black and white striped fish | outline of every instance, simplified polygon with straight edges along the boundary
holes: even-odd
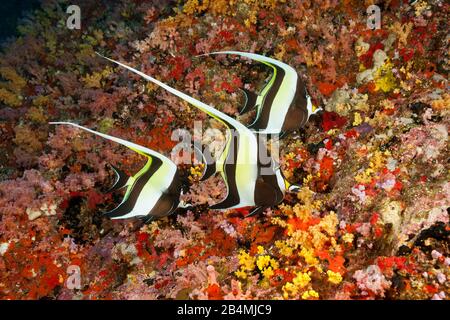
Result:
[[[181,187],[182,187],[177,167],[170,159],[159,153],[143,146],[115,137],[95,131],[71,122],[50,122],[50,124],[63,125],[70,125],[123,145],[147,158],[148,160],[142,169],[133,176],[128,176],[120,170],[112,166],[116,174],[116,182],[109,191],[115,190],[126,187],[126,191],[122,202],[113,210],[104,214],[113,219],[122,219],[136,217],[140,218],[146,222],[172,214],[179,207],[185,208],[187,205],[180,201]]]
[[[201,56],[222,54],[231,55],[237,55],[255,60],[264,64],[272,68],[273,72],[269,80],[258,94],[242,88],[246,96],[246,102],[240,114],[250,111],[252,108],[256,108],[256,119],[247,127],[261,134],[274,134],[279,135],[296,130],[304,126],[307,122],[312,114],[317,113],[322,108],[315,108],[307,91],[305,85],[298,75],[294,68],[280,61],[258,54],[235,51],[221,51],[201,55]]]

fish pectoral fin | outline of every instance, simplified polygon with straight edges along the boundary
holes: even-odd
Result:
[[[261,213],[265,210],[265,207],[261,206],[259,206],[254,209],[247,215],[243,218],[248,218]]]
[[[242,115],[250,111],[252,107],[253,108],[256,107],[256,104],[258,96],[257,94],[244,88],[242,88],[240,89],[244,92],[246,99],[246,101],[243,108],[240,110],[239,114]]]
[[[118,190],[127,186],[130,184],[130,176],[125,173],[125,172],[111,164],[110,165],[111,167],[114,171],[116,175],[116,180],[113,186],[106,191],[106,193],[109,193]]]

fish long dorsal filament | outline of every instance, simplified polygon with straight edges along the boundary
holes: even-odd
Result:
[[[145,165],[133,176],[126,183],[127,188],[122,201],[115,209],[106,213],[106,215],[113,219],[122,219],[134,217],[145,217],[152,213],[161,215],[161,216],[169,214],[173,211],[173,207],[178,206],[178,201],[179,195],[173,195],[173,199],[167,199],[170,201],[162,204],[166,206],[161,206],[161,200],[175,180],[178,179],[176,165],[169,159],[163,155],[153,150],[126,140],[105,134],[96,131],[71,122],[50,122],[50,124],[65,125],[70,125],[99,136],[108,140],[113,141],[127,147],[144,156],[148,159]],[[158,205],[163,208],[168,208],[167,212],[152,212]]]

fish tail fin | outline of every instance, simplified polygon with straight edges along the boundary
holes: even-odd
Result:
[[[105,134],[71,122],[59,121],[57,122],[49,122],[49,124],[60,125],[69,125],[78,128],[96,135],[106,139],[120,144],[142,155],[155,157],[163,159],[166,161],[170,161],[161,154],[155,151],[145,147],[126,140]]]

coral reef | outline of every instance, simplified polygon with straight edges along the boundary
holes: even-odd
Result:
[[[449,205],[450,201],[448,128],[450,99],[447,76],[449,71],[448,2],[442,1],[353,1],[266,0],[210,1],[117,1],[107,8],[104,2],[81,0],[82,30],[65,29],[64,1],[44,0],[40,8],[20,24],[18,37],[5,42],[0,57],[0,299],[450,299]],[[200,183],[198,164],[178,166],[190,187],[182,196],[195,206],[144,226],[136,220],[111,221],[101,214],[117,205],[122,195],[105,193],[115,179],[108,162],[130,174],[139,171],[145,160],[130,150],[72,128],[49,126],[47,121],[68,120],[146,146],[169,156],[177,142],[170,138],[177,128],[194,129],[195,121],[202,120],[204,128],[222,129],[219,124],[180,100],[136,76],[97,57],[95,51],[125,62],[239,119],[251,122],[251,116],[237,115],[245,99],[238,88],[260,89],[270,72],[265,66],[234,57],[194,57],[218,50],[239,50],[272,56],[292,66],[301,74],[315,105],[321,105],[325,112],[312,116],[305,128],[281,140],[280,159],[286,178],[303,186],[297,194],[288,194],[281,205],[267,210],[260,216],[243,219],[249,210],[214,211],[207,208],[225,195],[224,184],[216,177]],[[382,9],[382,29],[369,30],[366,25],[366,7],[377,3]]]

